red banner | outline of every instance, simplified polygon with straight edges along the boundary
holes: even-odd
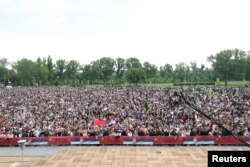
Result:
[[[120,145],[121,144],[122,146],[123,142],[123,137],[119,136],[104,136],[106,137],[102,137],[98,138],[100,139],[100,144],[113,144],[118,145],[119,144]]]
[[[215,144],[244,144],[242,143],[232,136],[223,136],[221,137],[216,137],[215,142]]]
[[[0,138],[0,145],[3,146],[7,146],[10,145],[8,146],[18,145],[18,140],[20,140],[20,138]]]
[[[28,143],[29,141],[33,143],[38,142],[36,143],[42,142],[46,143],[48,140],[48,145],[70,145],[72,140],[73,141],[78,141],[83,140],[81,141],[91,142],[100,141],[100,144],[109,145],[113,144],[116,145],[121,145],[127,142],[133,142],[133,139],[135,139],[135,143],[137,142],[142,143],[153,142],[154,145],[173,144],[184,144],[185,142],[192,141],[195,137],[197,142],[202,141],[206,142],[209,141],[213,141],[215,145],[216,144],[225,145],[241,145],[243,144],[232,136],[223,136],[219,137],[211,136],[194,136],[196,137],[190,136],[185,137],[165,136],[138,136],[134,137],[120,136],[85,136],[63,137],[62,137],[51,136],[47,138],[45,137],[39,137],[29,138],[24,137],[21,139],[26,139]],[[0,138],[0,146],[11,146],[18,145],[18,140],[20,140],[20,138]],[[250,137],[241,137],[242,140],[250,142]]]
[[[183,137],[179,137],[169,136],[165,137],[167,136],[156,136],[158,137],[154,137],[153,144],[157,144],[155,145],[162,144],[183,144],[183,139],[184,141]]]
[[[67,145],[71,144],[71,137],[49,137],[48,140],[48,144],[51,145]]]

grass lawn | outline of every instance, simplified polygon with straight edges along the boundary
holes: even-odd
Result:
[[[159,87],[157,88],[164,87],[173,87],[173,83],[157,83],[159,84],[155,83],[153,84],[140,84],[140,86],[145,87]]]
[[[233,86],[241,87],[247,85],[249,85],[249,82],[247,81],[230,81],[228,82],[228,86],[230,86],[235,87]],[[220,82],[220,86],[224,86],[224,82],[222,82],[224,81]]]
[[[147,87],[163,88],[166,87],[182,87],[180,86],[174,86],[173,83],[154,83],[150,84],[138,84],[138,86]],[[228,83],[228,87],[243,87],[247,85],[250,86],[249,82],[247,81],[229,81]],[[83,87],[90,88],[99,88],[107,86],[112,86],[110,85],[86,85]],[[224,87],[224,81],[220,81],[220,85],[209,85],[210,86],[220,87]],[[113,85],[116,86],[131,86],[134,84],[123,84],[119,85],[119,84],[117,85]],[[209,86],[207,85],[197,85],[194,87],[204,87]],[[185,86],[183,87],[187,87],[189,86]],[[191,87],[193,87],[192,85]]]
[[[247,81],[229,81],[228,83],[228,87],[243,87],[247,85],[249,85],[250,86],[249,82]],[[146,87],[181,87],[179,86],[173,86],[173,83],[158,83],[160,84],[154,83],[156,84],[140,84],[141,86]],[[220,85],[213,85],[216,86],[224,86],[224,82],[222,81],[221,80]],[[195,85],[201,87],[205,86],[207,85]],[[186,85],[185,87],[187,87]]]

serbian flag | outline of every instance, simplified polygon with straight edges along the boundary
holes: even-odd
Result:
[[[94,125],[102,126],[106,126],[106,122],[98,119],[96,118],[94,118]]]
[[[106,126],[109,126],[115,124],[117,122],[114,120],[110,120],[106,122]]]

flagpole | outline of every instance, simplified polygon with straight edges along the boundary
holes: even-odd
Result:
[[[94,122],[95,117],[94,116],[90,125],[93,124],[94,127],[95,125],[95,120]],[[89,128],[89,124],[88,127]],[[88,129],[88,130],[89,130],[90,129]]]

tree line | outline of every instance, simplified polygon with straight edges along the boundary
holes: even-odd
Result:
[[[65,59],[58,59],[54,63],[50,55],[46,58],[38,58],[34,61],[24,58],[12,64],[9,64],[7,58],[0,58],[0,83],[7,85],[10,83],[15,86],[53,85],[69,85],[78,86],[90,84],[118,84],[131,83],[135,84],[142,83],[160,83],[193,82],[214,82],[218,77],[225,82],[225,86],[229,80],[246,80],[250,81],[250,56],[244,51],[237,49],[226,49],[214,55],[209,56],[208,60],[211,64],[211,68],[206,67],[202,63],[199,67],[195,61],[191,61],[189,65],[181,62],[173,66],[167,63],[163,66],[159,67],[147,61],[142,63],[139,59],[133,57],[126,59],[118,57],[114,59],[109,57],[103,57],[88,64],[82,65],[77,61],[75,60],[66,61]]]

